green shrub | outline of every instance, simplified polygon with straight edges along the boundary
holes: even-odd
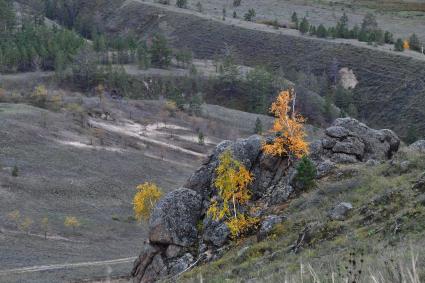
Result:
[[[205,139],[204,135],[201,131],[199,132],[198,133],[198,144],[201,145],[205,145]]]
[[[295,180],[296,180],[298,187],[299,185],[302,189],[306,190],[310,189],[314,187],[316,183],[315,180],[317,172],[316,168],[312,161],[306,156],[304,156],[299,163],[297,167],[297,172]]]
[[[244,19],[247,21],[253,21],[256,15],[256,14],[255,10],[251,8],[251,10],[250,8],[246,14],[245,12]]]
[[[328,36],[328,32],[326,28],[322,25],[324,24],[320,24],[317,29],[316,33],[317,37],[322,38],[326,38]]]
[[[409,39],[410,49],[417,51],[421,51],[421,49],[422,45],[419,39],[415,33],[413,33],[410,37]]]
[[[234,0],[233,2],[233,6],[236,7],[240,6],[241,4],[241,0]]]
[[[18,177],[19,174],[19,170],[17,165],[15,165],[12,170],[12,173],[11,173],[13,177]]]
[[[405,51],[404,50],[403,41],[401,38],[398,38],[394,45],[395,50],[401,52]]]
[[[177,7],[182,8],[187,8],[187,0],[177,0],[176,5]]]
[[[299,29],[302,34],[304,34],[308,32],[310,28],[310,25],[306,17],[304,17],[299,26]]]

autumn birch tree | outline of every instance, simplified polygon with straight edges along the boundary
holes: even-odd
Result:
[[[250,217],[241,212],[241,206],[246,204],[250,200],[251,196],[248,186],[253,180],[252,174],[238,161],[233,158],[232,154],[229,150],[221,154],[219,160],[219,165],[216,169],[217,176],[214,182],[215,187],[218,189],[218,199],[213,199],[209,208],[208,213],[214,220],[218,221],[224,219],[233,237],[236,237],[240,235],[256,224],[258,220],[255,218]]]
[[[304,128],[305,119],[295,111],[295,94],[294,90],[287,90],[281,92],[271,107],[271,111],[276,117],[273,127],[271,130],[276,136],[272,143],[263,143],[263,149],[266,154],[278,156],[284,156],[300,158],[308,153],[308,144],[305,139],[306,135]]]
[[[137,186],[137,192],[134,197],[133,202],[133,207],[136,219],[140,222],[140,221],[148,219],[150,215],[152,210],[159,199],[161,198],[162,194],[159,188],[156,184],[146,182],[146,183]]]

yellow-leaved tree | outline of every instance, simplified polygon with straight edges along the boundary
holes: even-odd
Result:
[[[406,49],[410,49],[410,44],[408,40],[404,40],[403,43],[403,49],[408,50]]]
[[[134,197],[133,202],[133,207],[136,219],[140,222],[140,221],[148,219],[150,215],[152,210],[157,202],[161,197],[162,193],[157,185],[153,183],[145,183],[137,186],[137,192]]]
[[[277,156],[284,156],[300,158],[308,153],[308,144],[305,139],[306,135],[304,128],[305,119],[299,114],[295,113],[295,92],[292,90],[281,91],[271,108],[271,112],[276,116],[273,127],[271,130],[276,136],[274,140],[271,144],[265,143],[263,145],[263,149],[266,154]]]
[[[258,219],[245,215],[240,208],[250,200],[251,196],[248,186],[253,180],[252,174],[238,161],[234,159],[231,152],[228,150],[220,155],[219,160],[219,165],[216,169],[216,177],[214,184],[218,191],[219,199],[213,199],[208,211],[208,215],[211,215],[214,220],[218,221],[224,218],[227,220],[225,222],[234,238],[244,233],[258,223]]]
[[[48,93],[46,87],[43,85],[38,85],[31,94],[30,97],[30,98],[35,105],[39,107],[45,107],[47,101],[48,95]]]

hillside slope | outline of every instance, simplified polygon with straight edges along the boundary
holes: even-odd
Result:
[[[51,111],[24,104],[0,103],[0,282],[68,282],[88,278],[124,276],[130,274],[130,263],[138,253],[133,246],[134,240],[146,236],[146,225],[136,223],[133,217],[132,200],[137,185],[148,181],[157,183],[165,193],[184,181],[202,161],[207,152],[223,139],[251,135],[257,115],[230,110],[216,106],[204,105],[203,117],[196,117],[180,112],[171,117],[161,101],[104,101],[103,107],[99,107],[98,99],[85,97],[78,94],[51,90],[51,92],[64,94],[64,107],[59,111]],[[65,106],[80,100],[86,112],[87,120],[83,128],[78,117],[69,112]],[[76,217],[81,225],[73,229],[64,225],[65,218],[70,216]],[[206,145],[199,145],[197,130],[204,133]],[[260,116],[265,126],[269,127],[271,121],[268,117]],[[47,216],[48,220],[47,230],[42,222]],[[12,174],[16,165],[17,171],[16,177]],[[105,110],[109,113],[107,119],[104,114]]]
[[[409,58],[403,55],[398,56],[389,53],[331,41],[319,40],[315,38],[269,32],[236,26],[209,19],[184,12],[178,12],[162,8],[158,5],[154,5],[133,1],[127,1],[121,7],[112,11],[106,2],[95,6],[102,16],[101,21],[105,31],[113,34],[127,32],[131,30],[144,37],[160,31],[166,34],[170,39],[174,47],[181,48],[189,48],[195,53],[195,57],[212,59],[216,54],[221,54],[226,47],[231,47],[236,51],[239,63],[247,66],[268,65],[278,68],[280,67],[286,72],[301,70],[307,73],[311,71],[317,75],[329,72],[335,61],[339,68],[348,67],[353,70],[359,81],[359,85],[355,89],[356,104],[359,111],[359,117],[368,122],[371,126],[395,129],[402,136],[406,134],[406,124],[416,126],[420,133],[425,133],[425,125],[419,122],[425,118],[425,100],[423,96],[425,89],[425,83],[422,79],[425,75],[425,62]],[[87,7],[93,8],[93,4],[86,3]]]

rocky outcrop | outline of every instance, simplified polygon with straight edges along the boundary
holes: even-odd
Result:
[[[156,278],[177,274],[199,260],[210,260],[217,257],[230,238],[230,230],[224,222],[212,220],[206,213],[212,199],[217,194],[213,182],[215,175],[215,170],[219,163],[219,157],[225,150],[230,150],[234,158],[241,162],[254,175],[254,180],[250,187],[252,194],[252,201],[261,201],[266,206],[287,201],[297,189],[293,181],[296,172],[294,168],[290,166],[287,157],[276,157],[268,156],[262,153],[263,137],[255,135],[245,139],[239,139],[235,141],[224,141],[218,145],[204,163],[188,180],[184,187],[168,194],[158,202],[151,215],[150,224],[149,241],[135,263],[132,273],[135,282],[151,282]],[[277,216],[272,219],[266,217],[262,225],[265,236],[281,218]],[[262,211],[258,211],[255,216],[262,217]]]
[[[391,159],[394,153],[397,152],[400,145],[400,140],[394,132],[386,129],[380,130],[372,129],[360,122],[352,118],[342,118],[335,120],[332,126],[326,129],[324,138],[313,143],[311,147],[311,157],[316,160],[319,170],[319,174],[324,175],[327,170],[332,167],[331,163],[347,163],[366,162],[370,160],[384,160]]]
[[[259,240],[264,239],[276,225],[285,219],[279,215],[269,215],[268,209],[283,204],[303,189],[296,181],[297,172],[293,163],[289,162],[287,157],[277,157],[266,155],[262,152],[262,143],[274,140],[256,135],[248,138],[234,141],[224,141],[217,146],[201,167],[189,178],[184,187],[169,193],[158,202],[151,215],[149,239],[134,266],[132,273],[135,282],[151,282],[160,277],[173,276],[199,262],[211,260],[220,256],[230,239],[230,230],[224,222],[211,219],[206,213],[211,201],[218,195],[214,185],[215,171],[219,163],[219,157],[225,150],[230,150],[234,158],[241,162],[253,174],[254,180],[249,186],[252,193],[251,204],[260,209],[250,213],[261,220],[257,236]],[[388,130],[374,130],[351,118],[337,119],[332,127],[328,128],[324,138],[311,144],[311,157],[317,165],[317,178],[328,175],[339,163],[356,162],[371,160],[384,160],[389,158],[397,151],[400,141],[394,133]],[[337,220],[344,220],[352,206],[342,202],[329,212],[329,218]],[[299,243],[295,245],[294,252],[308,239],[310,229],[301,236]]]

